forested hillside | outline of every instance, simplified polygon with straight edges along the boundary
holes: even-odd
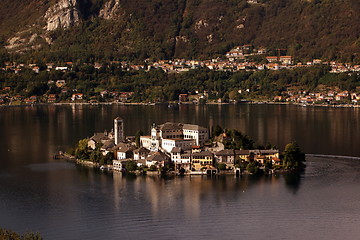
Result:
[[[325,60],[336,60],[346,62],[360,62],[360,1],[356,0],[215,0],[68,0],[49,1],[28,0],[4,0],[0,9],[0,42],[3,54],[5,45],[8,53],[21,53],[22,58],[28,58],[30,53],[32,58],[38,58],[48,60],[68,60],[81,59],[86,61],[106,59],[123,60],[142,60],[148,58],[162,59],[177,58],[199,59],[210,58],[223,55],[234,46],[246,44],[267,48],[270,54],[275,54],[276,49],[281,49],[282,54],[291,55],[298,59],[321,58]],[[49,31],[46,26],[45,14],[50,7],[59,2],[74,2],[75,14],[79,14],[80,19],[66,27]]]

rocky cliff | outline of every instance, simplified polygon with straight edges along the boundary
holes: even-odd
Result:
[[[77,0],[61,0],[47,10],[45,14],[44,18],[46,22],[46,28],[48,31],[52,31],[57,29],[59,28],[66,29],[73,26],[77,25],[80,21],[80,16],[79,12],[77,8]]]
[[[104,7],[100,10],[99,15],[100,18],[107,19],[113,19],[117,17],[120,13],[121,8],[120,7],[120,0],[109,0],[109,1],[105,3]]]

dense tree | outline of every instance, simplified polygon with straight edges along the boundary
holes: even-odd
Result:
[[[152,165],[149,167],[149,171],[157,171],[158,169],[156,165]]]
[[[103,155],[100,151],[101,150],[96,149],[94,150],[90,153],[90,161],[96,163],[100,163],[104,164]]]
[[[214,128],[213,126],[213,132],[212,130],[213,137],[216,137],[223,133],[223,129],[218,125],[217,124]]]
[[[255,142],[248,136],[243,134],[237,130],[233,129],[234,130],[226,130],[227,139],[226,137],[223,142],[226,148],[231,149],[254,149],[255,145],[254,144]],[[257,148],[264,148],[260,145],[258,145]]]
[[[132,161],[130,160],[125,163],[125,168],[128,172],[132,172],[137,170],[138,166],[137,168],[137,163],[136,161]]]
[[[254,174],[255,174],[259,173],[259,169],[258,162],[256,161],[252,161],[247,165],[246,169],[249,173]]]
[[[140,146],[140,137],[143,136],[144,133],[142,132],[144,131],[138,130],[135,135],[135,142],[137,147],[139,148]]]
[[[296,142],[294,142],[286,145],[285,150],[283,154],[283,164],[285,168],[290,169],[298,170],[299,169],[303,169],[305,166],[305,155],[301,150],[299,146]]]
[[[75,154],[76,158],[83,160],[88,160],[90,158],[90,154],[89,149],[87,145],[88,143],[88,139],[83,139],[78,142],[78,143],[75,150]]]
[[[106,99],[99,99],[99,92],[103,90],[120,91],[131,91],[135,93],[130,101],[137,102],[149,102],[177,100],[180,93],[208,92],[208,100],[216,100],[221,97],[224,101],[230,98],[238,101],[244,98],[250,100],[255,99],[270,99],[286,91],[288,87],[293,86],[303,90],[312,91],[324,86],[337,87],[343,90],[354,90],[360,86],[360,75],[355,73],[349,74],[345,73],[339,74],[329,73],[328,66],[319,66],[304,68],[296,68],[291,70],[267,71],[253,72],[241,71],[234,73],[228,72],[212,71],[208,69],[197,69],[181,74],[169,74],[155,69],[148,72],[142,71],[116,71],[112,68],[100,70],[96,69],[90,71],[77,69],[69,72],[51,71],[37,74],[30,70],[25,70],[17,74],[0,70],[0,89],[10,86],[12,94],[20,94],[27,97],[33,95],[40,96],[51,93],[57,93],[59,101],[69,99],[74,91],[83,93],[88,99],[95,96],[98,100],[105,101]],[[62,79],[66,80],[66,87],[69,91],[61,92],[62,88],[57,88],[54,83],[48,83],[48,80],[56,81]],[[241,96],[237,90],[242,90]]]
[[[8,230],[0,228],[0,239],[9,240],[40,240],[44,239],[39,235],[41,234],[35,233],[26,233],[22,235],[17,233],[10,230]]]
[[[221,170],[226,170],[227,169],[227,165],[224,163],[218,163],[217,166],[218,169]]]

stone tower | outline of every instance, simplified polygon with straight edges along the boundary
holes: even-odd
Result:
[[[115,143],[116,145],[123,141],[124,139],[124,132],[123,119],[119,117],[118,117],[114,119],[114,123],[115,139]]]

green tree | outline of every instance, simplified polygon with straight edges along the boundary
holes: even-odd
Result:
[[[227,169],[227,165],[224,163],[218,163],[217,167],[218,167],[219,170],[226,170]]]
[[[41,234],[36,233],[32,233],[30,232],[23,235],[21,235],[17,233],[10,230],[8,230],[0,228],[0,239],[13,240],[40,240],[44,239],[39,235]]]
[[[218,125],[216,125],[213,129],[213,137],[216,137],[223,133],[223,129]]]
[[[149,169],[149,171],[157,171],[158,169],[156,165],[151,165]]]
[[[305,160],[306,162],[305,155],[301,150],[299,146],[296,142],[294,142],[286,145],[285,150],[283,153],[283,163],[286,169],[292,169],[296,170],[299,169],[303,169],[305,166],[305,162],[304,164]]]
[[[256,161],[251,161],[247,166],[246,168],[249,173],[253,174],[257,174],[259,171],[258,162]]]
[[[140,137],[143,136],[143,131],[139,130],[136,132],[135,138],[135,142],[138,149],[140,146]]]
[[[90,155],[90,161],[91,161],[95,163],[99,163],[104,164],[103,158],[103,154],[98,150],[93,150]]]
[[[180,168],[179,173],[182,177],[186,172],[187,171],[183,168]]]
[[[114,154],[113,152],[109,152],[103,157],[104,159],[104,163],[109,164],[107,165],[111,165],[114,158]]]
[[[87,143],[88,143],[88,139],[83,139],[79,141],[75,150],[75,157],[81,160],[85,160],[89,159],[90,155],[89,157],[90,154]]]
[[[130,161],[127,161],[125,165],[125,169],[129,172],[133,172],[137,170],[138,166],[137,168],[137,163],[134,161],[128,160]]]

